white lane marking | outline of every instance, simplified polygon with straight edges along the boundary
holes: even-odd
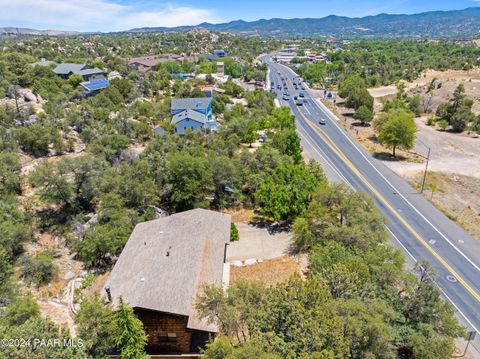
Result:
[[[444,239],[463,257],[478,271],[480,271],[480,268],[467,256],[436,227],[401,193],[396,188],[376,167],[365,155],[357,146],[351,139],[340,127],[336,122],[337,121],[332,121],[337,127],[339,131],[353,146],[360,154],[380,176],[404,201],[410,205],[419,216],[423,219]],[[324,104],[319,101],[315,99],[314,101],[320,109],[331,117],[337,118]],[[294,73],[291,69],[287,68],[290,72]]]
[[[350,187],[354,190],[354,188],[350,182],[344,177],[338,169],[328,157],[323,155],[322,154],[319,149],[308,140],[307,135],[313,141],[312,137],[308,133],[300,124],[300,127],[304,133],[303,139],[308,143],[311,147],[330,167],[339,177],[342,180]]]
[[[399,191],[396,188],[376,167],[364,154],[350,138],[350,137],[345,134],[341,129],[337,123],[335,123],[340,133],[347,138],[347,139],[354,147],[360,154],[381,177],[402,199],[412,207],[419,216],[423,219],[457,251],[461,255],[478,271],[480,271],[480,268],[467,256],[437,228]],[[320,103],[323,110],[324,105]],[[317,105],[320,102],[316,101]]]
[[[404,201],[410,205],[419,216],[423,219],[444,239],[463,257],[478,271],[480,271],[480,268],[467,256],[436,227],[402,194],[396,188],[376,167],[365,155],[357,146],[352,140],[340,127],[336,122],[338,121],[332,121],[337,127],[339,131],[354,147],[360,154],[373,168],[380,176]],[[314,99],[315,103],[323,112],[327,114],[331,117],[338,120],[337,116],[330,111],[325,105],[316,99]],[[285,68],[289,71],[295,74],[290,68]]]
[[[453,305],[456,310],[473,329],[474,330],[479,334],[480,334],[480,332],[475,326],[453,301],[437,283],[435,280],[434,282],[444,297]],[[413,255],[397,237],[390,229],[391,228],[386,227],[389,232],[402,248],[411,258],[417,264],[417,260]]]

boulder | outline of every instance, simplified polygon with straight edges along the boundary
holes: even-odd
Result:
[[[67,272],[64,276],[64,280],[70,280],[74,278],[75,277],[75,273],[72,271]]]
[[[19,89],[18,91],[18,95],[24,98],[25,101],[32,102],[37,102],[37,98],[33,92],[31,90],[27,89]]]

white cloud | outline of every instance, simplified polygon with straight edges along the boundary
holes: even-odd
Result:
[[[116,3],[110,0],[0,0],[0,26],[36,27],[44,29],[49,28],[64,30],[97,31],[113,31],[126,30],[137,27],[194,25],[206,21],[219,23],[220,19],[213,10],[165,3],[161,4],[157,2],[150,1],[133,4],[124,4]]]

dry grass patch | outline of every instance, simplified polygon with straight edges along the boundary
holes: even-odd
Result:
[[[268,286],[274,286],[279,283],[285,281],[295,273],[300,273],[300,265],[296,260],[289,256],[284,256],[274,259],[266,260],[260,263],[243,267],[233,267],[232,265],[231,272],[230,283],[233,283],[241,281],[258,281]]]
[[[428,199],[451,219],[455,221],[474,237],[480,240],[480,193],[478,189],[480,188],[480,179],[473,177],[450,173],[436,172],[429,172],[427,178],[424,195]],[[410,182],[418,189],[420,188],[423,175],[419,174]]]
[[[255,214],[253,209],[250,209],[240,208],[238,209],[226,209],[222,211],[223,213],[230,214],[232,217],[232,222],[237,222],[248,223],[253,221],[257,219],[257,215]]]

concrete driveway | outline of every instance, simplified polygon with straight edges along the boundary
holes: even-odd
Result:
[[[243,261],[251,259],[261,260],[277,258],[290,253],[291,237],[290,231],[286,228],[260,222],[253,222],[249,223],[236,223],[240,236],[240,240],[236,242],[231,242],[227,250],[227,262],[238,261]]]

